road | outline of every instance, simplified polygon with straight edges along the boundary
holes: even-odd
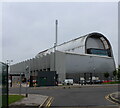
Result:
[[[116,85],[112,85],[106,86],[102,85],[100,86],[85,86],[73,88],[61,88],[57,87],[52,89],[53,88],[43,88],[45,87],[41,88],[40,87],[38,88],[29,88],[28,92],[32,94],[39,94],[53,97],[54,99],[51,105],[51,107],[81,107],[85,106],[83,107],[92,106],[110,106],[108,105],[112,106],[117,105],[111,102],[106,99],[105,100],[105,96],[111,93],[118,91],[118,86]],[[19,93],[19,88],[10,88],[9,92],[12,93]],[[25,93],[25,88],[22,88],[22,89],[21,93]]]

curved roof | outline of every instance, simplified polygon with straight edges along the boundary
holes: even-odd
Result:
[[[105,49],[110,49],[112,52],[112,49],[110,43],[106,37],[100,33],[92,33],[88,34],[88,35],[85,42],[85,46],[88,46],[86,45],[88,38],[92,38],[90,37],[95,38],[99,38],[103,44]]]
[[[71,51],[72,52],[73,50],[73,52],[77,49],[81,50],[79,49],[85,50],[86,49],[86,45],[87,39],[91,37],[98,38],[103,37],[103,41],[106,40],[109,45],[110,45],[110,44],[106,37],[100,33],[95,32],[93,33],[87,34],[87,35],[76,38],[71,40],[67,42],[65,42],[59,45],[57,45],[56,50],[61,51],[66,51],[70,52]],[[37,54],[36,57],[41,56],[48,54],[51,54],[49,53],[54,52],[54,47],[51,48],[46,50],[45,50]]]

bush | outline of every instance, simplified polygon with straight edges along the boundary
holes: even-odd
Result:
[[[109,73],[107,72],[105,72],[104,75],[105,78],[108,78],[109,77]]]

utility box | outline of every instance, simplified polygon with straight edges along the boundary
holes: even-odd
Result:
[[[8,108],[8,65],[5,64],[0,62],[0,108]]]
[[[55,71],[38,71],[38,72],[37,76],[33,79],[36,79],[36,83],[37,85],[36,84],[37,87],[44,86],[56,86],[58,83],[57,79],[57,75]]]

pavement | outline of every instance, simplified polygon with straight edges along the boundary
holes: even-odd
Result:
[[[104,87],[106,88],[111,86],[112,87],[118,86],[118,84],[111,84],[113,85],[107,84],[102,85],[104,84],[98,84],[88,85],[90,84],[85,85],[75,84],[73,85],[64,85],[54,86],[40,87],[28,87],[31,89],[60,89],[73,88],[86,88],[91,87],[95,88],[99,87],[97,88]]]
[[[28,94],[28,97],[26,97],[21,100],[16,102],[9,105],[9,108],[41,108],[46,101],[46,100],[50,97],[41,95],[35,94]]]
[[[14,103],[9,106],[9,108],[43,108],[47,106],[47,107],[51,107],[51,108],[55,106],[50,106],[53,100],[54,99],[50,96],[44,96],[44,94],[41,95],[37,94],[30,94],[29,93],[28,98],[25,98],[20,101]],[[41,90],[42,89],[44,93],[46,88],[48,90],[54,89],[63,88],[65,88],[63,89],[72,88],[85,88],[89,86],[92,87],[103,87],[100,85],[95,85],[97,86],[94,85],[90,86],[92,85],[87,85],[83,86],[85,85],[81,86],[76,85],[72,86],[66,86],[50,87],[39,87],[33,88],[35,87],[29,88],[32,89],[39,90],[39,89]],[[120,97],[120,93],[118,92],[114,92],[116,93],[112,93],[108,95],[112,102],[113,100],[115,104],[116,103],[118,104],[120,104],[116,102],[116,99],[119,103],[120,102],[119,97]],[[87,107],[89,106],[85,107],[77,107],[80,108],[120,108],[120,106],[117,107],[116,105],[114,106],[97,106]],[[61,107],[63,108],[67,108],[69,107]],[[108,85],[105,85],[106,88]],[[71,107],[69,108],[74,108],[75,107]],[[111,85],[114,86],[116,85]],[[69,90],[71,89],[67,89]],[[59,93],[61,93],[60,91]],[[77,108],[76,106],[75,108]]]

